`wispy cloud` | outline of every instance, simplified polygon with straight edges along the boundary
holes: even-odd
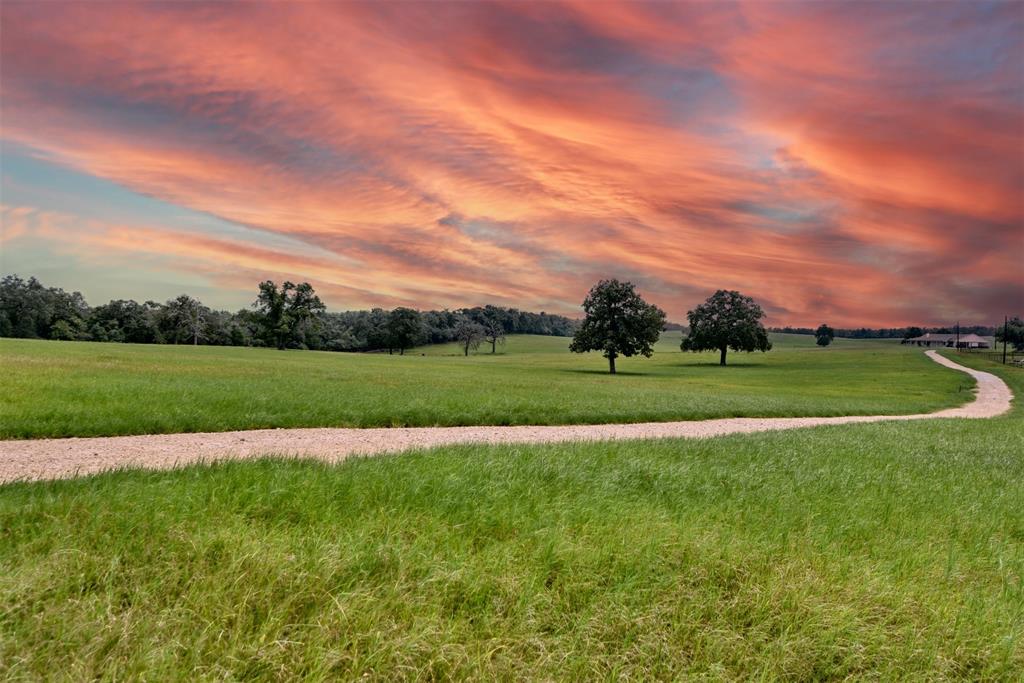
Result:
[[[715,287],[737,287],[762,298],[775,323],[891,324],[989,318],[1023,302],[1024,220],[1024,21],[1012,3],[888,4],[800,3],[701,4],[571,3],[120,4],[3,4],[3,136],[52,160],[155,198],[308,246],[312,251],[249,245],[235,237],[118,224],[114,206],[105,248],[174,255],[175,267],[233,288],[270,273],[297,272],[326,287],[334,307],[377,302],[433,306],[496,301],[568,312],[596,276],[619,275],[636,279],[676,319]]]

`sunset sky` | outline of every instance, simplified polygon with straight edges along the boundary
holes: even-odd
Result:
[[[588,287],[603,276],[630,279],[674,321],[718,288],[738,289],[763,303],[771,325],[897,326],[911,324],[991,323],[1024,310],[1024,2],[684,3],[199,3],[17,2],[2,3],[2,270],[81,292],[95,305],[114,297],[163,300],[186,291],[215,307],[236,309],[251,303],[260,279],[310,280],[332,311],[379,306],[458,307],[489,303],[576,315]]]

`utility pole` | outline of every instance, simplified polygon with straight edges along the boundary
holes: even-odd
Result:
[[[1004,316],[1004,334],[1003,347],[1002,362],[1005,366],[1006,362],[1006,352],[1008,329],[1008,316]]]
[[[956,343],[955,345],[958,352],[960,351],[960,326],[958,321],[956,324]]]

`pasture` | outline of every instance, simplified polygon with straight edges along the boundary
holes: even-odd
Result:
[[[1024,668],[1024,413],[1019,399],[1012,413],[999,418],[840,426],[693,441],[655,441],[519,447],[463,447],[347,461],[336,466],[274,459],[158,472],[126,471],[67,481],[0,486],[0,678],[216,680],[231,679],[678,679],[932,679],[1015,680]],[[1002,375],[1018,397],[1024,394],[1024,373],[963,355],[956,360]],[[882,367],[911,361],[896,349],[874,350]]]
[[[678,332],[665,334],[652,358],[619,359],[620,375],[608,376],[606,362],[599,354],[571,355],[566,337],[512,336],[496,356],[484,350],[466,357],[452,344],[397,355],[286,351],[254,348],[113,344],[2,339],[0,345],[5,394],[0,409],[0,439],[238,430],[256,428],[334,426],[424,426],[607,423],[706,419],[724,417],[923,413],[961,403],[968,397],[971,379],[933,364],[918,351],[891,341],[854,341],[838,339],[831,348],[818,348],[810,336],[774,335],[775,349],[766,354],[729,354],[729,367],[718,367],[716,354],[681,353]]]

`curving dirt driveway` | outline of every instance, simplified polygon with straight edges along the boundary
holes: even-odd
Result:
[[[452,444],[479,443],[537,443],[562,441],[661,438],[703,438],[724,435],[817,426],[897,420],[994,417],[1009,410],[1013,395],[1008,386],[993,374],[964,367],[930,350],[925,353],[937,363],[969,374],[977,380],[976,398],[965,405],[932,413],[908,415],[775,418],[733,418],[698,421],[621,424],[547,426],[489,426],[357,429],[347,428],[311,428],[110,437],[0,441],[0,482],[62,478],[127,467],[167,468],[192,462],[251,457],[268,454],[304,456],[336,461],[352,454],[375,454]]]

